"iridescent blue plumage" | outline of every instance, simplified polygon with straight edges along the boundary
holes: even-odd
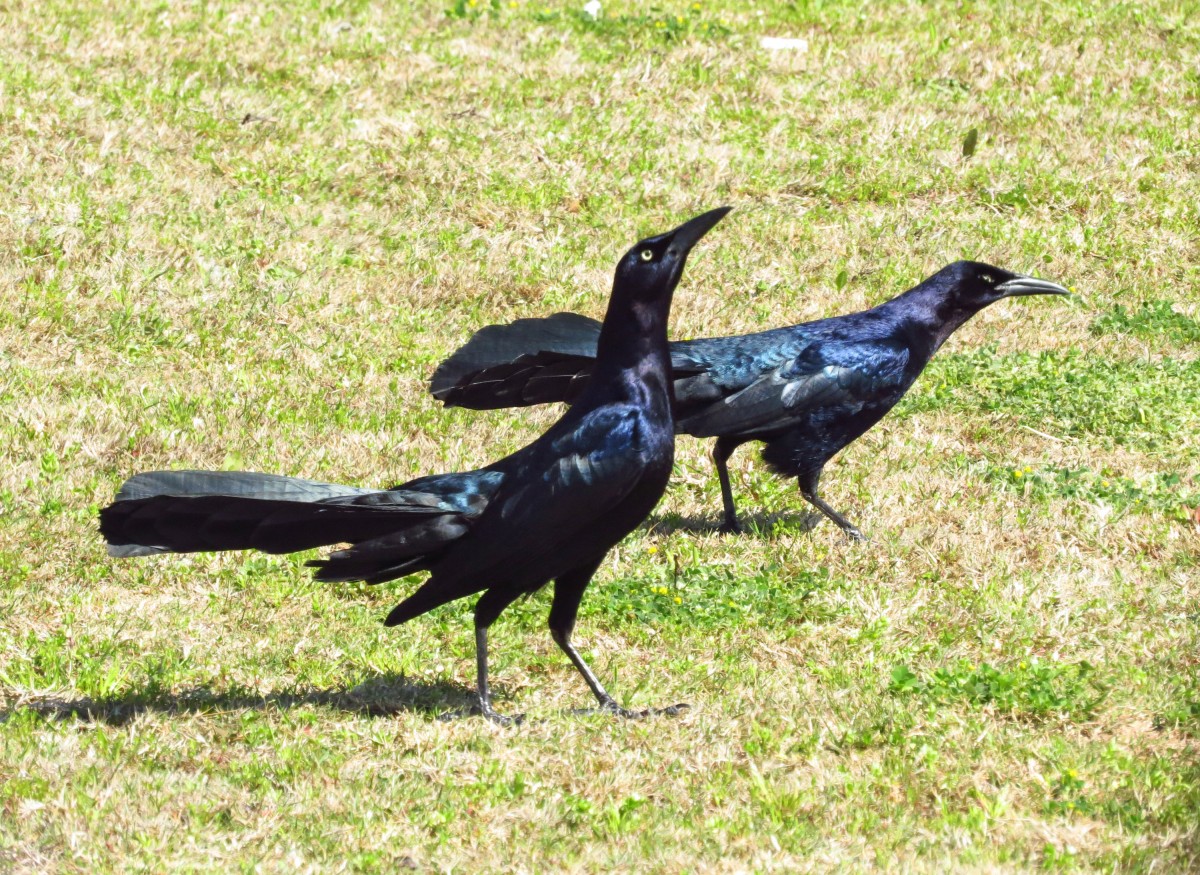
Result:
[[[722,488],[725,529],[737,530],[738,522],[725,462],[742,442],[763,441],[763,459],[779,474],[797,478],[803,496],[853,537],[861,538],[859,531],[818,496],[819,477],[827,461],[873,426],[902,398],[943,342],[972,315],[1000,298],[1032,294],[1067,294],[1063,287],[976,262],[955,262],[902,295],[869,310],[751,334],[674,342],[670,345],[677,431],[699,437],[715,437],[714,458]],[[439,367],[430,390],[448,405],[485,409],[572,400],[589,379],[598,323],[572,313],[484,328]]]

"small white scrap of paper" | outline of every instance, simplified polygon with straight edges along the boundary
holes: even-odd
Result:
[[[760,45],[763,49],[772,50],[782,50],[807,51],[808,47],[808,40],[803,38],[767,37],[769,36],[760,37]]]

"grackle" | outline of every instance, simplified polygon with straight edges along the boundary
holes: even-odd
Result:
[[[979,310],[1005,297],[1045,294],[1069,295],[1064,287],[978,262],[961,261],[950,264],[900,296],[864,311],[751,334],[670,343],[677,433],[716,438],[713,454],[724,503],[723,531],[740,531],[726,461],[738,446],[751,440],[764,442],[762,457],[777,474],[797,478],[801,495],[856,541],[864,539],[859,529],[818,496],[821,472],[832,457],[875,425],[904,395],[946,339]],[[431,392],[448,406],[493,409],[560,401],[575,403],[594,372],[598,322],[576,314],[560,313],[547,317],[485,327],[438,367],[431,382]]]
[[[669,232],[639,242],[618,261],[608,311],[593,340],[592,378],[569,411],[540,438],[517,452],[479,470],[423,477],[380,491],[249,472],[172,471],[137,474],[122,486],[114,502],[100,512],[100,528],[114,556],[139,556],[157,553],[248,549],[284,553],[347,542],[352,546],[311,562],[319,580],[385,582],[426,570],[432,572],[421,586],[388,614],[386,626],[401,624],[447,602],[482,592],[474,608],[478,691],[473,711],[501,724],[513,721],[494,711],[488,686],[487,629],[510,603],[554,580],[554,594],[549,617],[550,634],[582,675],[604,711],[628,717],[677,712],[682,706],[633,713],[618,706],[570,643],[582,594],[606,553],[649,514],[664,492],[673,463],[674,429],[666,324],[672,296],[692,247],[729,211],[724,207],[703,214]]]

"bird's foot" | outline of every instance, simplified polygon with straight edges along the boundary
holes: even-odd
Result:
[[[823,519],[827,519],[837,525],[850,540],[858,542],[866,542],[870,540],[856,526],[840,516],[830,516],[829,514],[813,512],[806,515],[803,524],[806,531],[812,531]]]
[[[681,703],[661,708],[652,708],[641,710],[634,710],[626,709],[618,705],[615,700],[610,699],[603,702],[597,707],[593,708],[576,709],[571,713],[582,716],[601,714],[621,717],[626,719],[637,720],[660,716],[676,716],[691,707],[688,703]]]
[[[850,540],[858,542],[867,542],[869,539],[855,526],[848,524],[841,527]]]
[[[736,518],[730,519],[727,518],[718,528],[719,534],[742,534],[744,530]]]
[[[472,716],[481,716],[498,725],[507,727],[521,725],[524,721],[524,714],[509,716],[501,714],[495,710],[489,702],[478,699],[470,705],[441,714],[438,719],[443,722],[447,722]]]

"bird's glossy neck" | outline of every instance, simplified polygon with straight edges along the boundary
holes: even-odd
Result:
[[[668,378],[670,358],[667,336],[667,323],[671,294],[658,295],[654,300],[639,299],[614,290],[598,339],[596,365],[591,385],[618,384],[633,380],[637,382],[661,385],[670,391],[671,383]]]
[[[922,346],[928,345],[928,355],[932,356],[949,337],[978,311],[980,307],[964,307],[958,304],[955,283],[951,280],[934,276],[877,308],[899,322],[903,322],[910,333],[921,336]]]

